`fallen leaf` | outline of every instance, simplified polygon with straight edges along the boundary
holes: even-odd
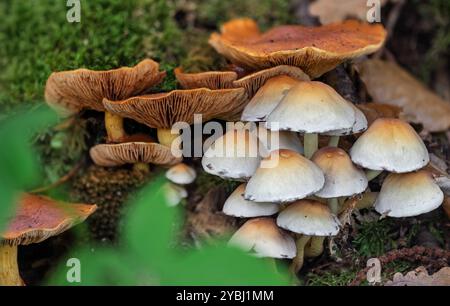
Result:
[[[368,5],[367,0],[342,0],[338,1],[322,0],[318,0],[311,4],[309,8],[312,15],[319,17],[321,23],[324,24],[346,20],[349,17],[357,18],[361,20],[367,20],[367,13],[374,5]],[[380,0],[381,6],[385,4],[389,0]]]
[[[404,110],[401,114],[402,119],[416,123],[421,123],[426,130],[430,132],[435,132],[447,130],[450,126],[450,104],[431,91],[422,83],[416,79],[401,67],[393,63],[375,59],[371,59],[356,64],[357,70],[369,93],[375,101],[400,107]]]
[[[444,210],[448,218],[450,219],[450,199],[449,197],[445,197],[443,205]]]
[[[414,270],[407,273],[408,274],[402,275],[401,273],[397,273],[393,276],[393,280],[386,283],[385,286],[450,286],[450,267],[445,267],[440,270],[432,275],[429,275],[425,267],[421,266]]]
[[[395,106],[387,104],[370,102],[372,103],[367,103],[356,105],[364,114],[368,122],[369,127],[377,118],[399,118],[402,110],[400,107]]]

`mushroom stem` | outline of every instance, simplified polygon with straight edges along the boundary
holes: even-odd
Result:
[[[145,163],[136,163],[134,164],[133,165],[133,171],[136,172],[146,174],[150,173],[150,168],[149,164]]]
[[[337,215],[339,210],[339,203],[338,198],[331,198],[329,199],[328,200],[328,205],[330,209],[333,214]]]
[[[11,246],[7,244],[3,244],[5,245],[0,245],[0,286],[24,286],[24,283],[20,276],[19,271],[17,260],[17,246],[15,245]]]
[[[333,147],[338,147],[339,142],[340,140],[340,136],[331,136],[329,140],[328,146]]]
[[[311,236],[303,235],[301,235],[296,241],[297,254],[296,256],[293,260],[290,267],[291,271],[295,274],[299,272],[303,265],[304,259],[304,251],[305,247],[311,238]]]
[[[181,134],[177,133],[172,133],[172,130],[170,129],[157,129],[157,135],[159,143],[167,147],[171,148],[173,141]]]
[[[377,198],[378,194],[378,192],[367,192],[363,194],[361,199],[356,203],[356,208],[360,209],[369,208],[373,206]]]
[[[317,257],[321,255],[323,253],[324,249],[324,241],[326,237],[324,236],[315,236],[310,239],[309,243],[305,246],[304,255],[306,257]]]
[[[377,177],[377,176],[383,172],[382,170],[366,170],[366,174],[368,181],[370,181]]]
[[[317,151],[318,147],[318,134],[316,133],[305,133],[304,136],[304,153],[306,158],[310,159],[315,152]]]
[[[105,111],[105,127],[106,129],[108,142],[113,143],[119,143],[126,135],[123,124],[123,118],[117,115],[111,113],[107,111]]]

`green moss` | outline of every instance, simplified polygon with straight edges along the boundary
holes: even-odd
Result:
[[[197,188],[197,192],[202,195],[206,195],[206,193],[215,187],[219,186],[223,186],[226,188],[226,192],[230,193],[231,192],[235,190],[240,184],[240,182],[233,181],[229,180],[225,180],[217,176],[211,175],[205,172],[206,171],[201,171],[198,175],[196,181]]]
[[[357,251],[359,255],[367,257],[379,256],[383,254],[391,249],[395,246],[395,242],[392,236],[391,229],[391,219],[384,219],[377,221],[364,223],[358,228],[358,232],[356,236],[353,241],[353,244]]]
[[[353,281],[356,277],[357,271],[350,269],[343,269],[339,271],[328,271],[318,274],[312,273],[308,273],[306,277],[306,285],[313,286],[344,286],[349,285],[351,281]]]

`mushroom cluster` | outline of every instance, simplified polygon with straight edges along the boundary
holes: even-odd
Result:
[[[265,69],[253,73],[241,80],[266,73],[277,69],[278,73],[265,78],[247,92],[250,100],[242,112],[241,121],[259,123],[258,128],[232,130],[216,140],[205,153],[201,163],[205,171],[223,178],[244,182],[228,197],[223,207],[223,214],[248,219],[229,241],[261,257],[294,258],[291,268],[295,273],[302,267],[304,257],[316,257],[322,253],[324,238],[337,235],[342,225],[338,217],[348,198],[362,195],[380,214],[395,217],[413,216],[433,210],[443,202],[443,194],[429,172],[421,170],[429,161],[427,149],[421,139],[409,124],[393,117],[396,110],[378,110],[379,106],[364,104],[359,107],[346,100],[330,86],[315,79],[344,61],[379,50],[385,40],[385,31],[381,25],[369,25],[353,21],[318,27],[280,26],[262,34],[252,20],[238,19],[224,24],[221,34],[214,33],[209,40],[211,45],[233,63],[252,70]],[[214,86],[235,86],[240,80],[233,80],[233,74],[216,72],[208,75],[214,78]],[[391,172],[384,181],[379,193],[370,192],[368,183],[384,170]],[[338,146],[340,136],[352,135],[357,139],[348,153]],[[308,76],[292,75],[281,67],[301,69]],[[270,147],[260,131],[270,132],[270,140],[276,139],[276,146]],[[319,137],[329,142],[319,150]],[[188,85],[198,76],[190,75]],[[178,77],[189,77],[184,73]]]

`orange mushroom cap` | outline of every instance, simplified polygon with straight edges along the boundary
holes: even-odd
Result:
[[[211,71],[196,73],[185,73],[181,67],[177,67],[174,71],[176,79],[184,89],[204,88],[215,89],[219,89],[232,88],[234,87],[233,83],[238,77],[237,73],[233,71]]]
[[[346,60],[377,51],[384,43],[387,33],[381,24],[371,25],[352,20],[318,27],[307,27],[296,25],[288,25],[275,27],[262,34],[254,20],[248,19],[234,19],[224,24],[221,29],[221,34],[215,32],[210,36],[209,43],[221,54],[237,65],[252,69],[260,69],[285,64],[299,67],[312,78],[317,78]]]
[[[175,90],[165,93],[161,93],[139,96],[120,101],[112,101],[105,98],[103,102],[106,109],[110,112],[119,116],[133,119],[152,128],[157,128],[170,129],[175,122],[185,122],[192,124],[194,120],[194,114],[202,114],[203,122],[214,118],[232,121],[233,120],[240,117],[240,114],[247,103],[248,99],[243,88],[211,90],[206,88],[199,88],[188,90]]]
[[[151,59],[145,59],[133,67],[125,67],[104,71],[95,71],[87,69],[79,69],[70,71],[56,72],[52,73],[47,81],[45,91],[45,99],[49,105],[63,115],[70,115],[78,112],[83,109],[91,109],[99,111],[105,111],[102,101],[105,98],[116,100],[124,99],[142,93],[161,82],[167,73],[163,71],[159,71],[159,64]]]
[[[37,243],[45,240],[50,237],[57,235],[82,222],[97,209],[97,205],[61,203],[48,197],[29,194],[24,194],[21,197],[16,214],[8,227],[0,237],[3,243],[14,245],[25,245],[33,243]]]

